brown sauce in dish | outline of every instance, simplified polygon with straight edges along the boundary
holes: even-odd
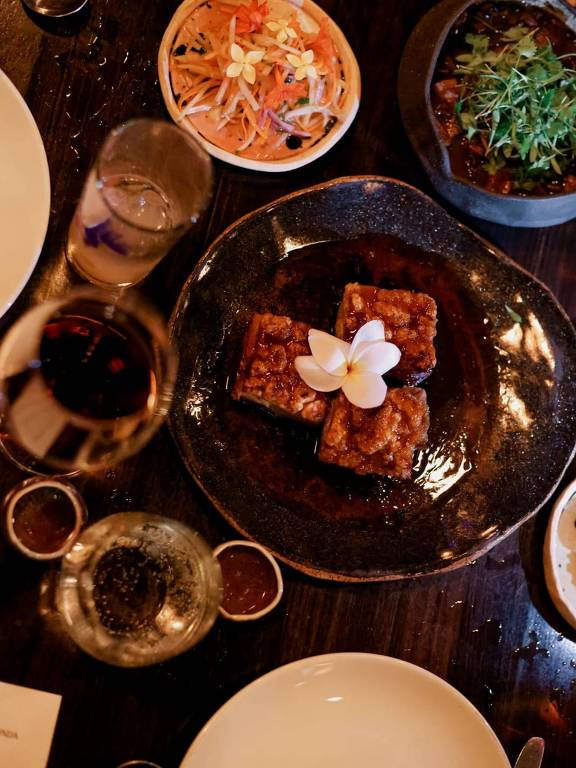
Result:
[[[550,43],[556,56],[565,56],[563,63],[566,68],[576,69],[576,34],[558,17],[545,9],[520,3],[485,2],[470,7],[456,21],[439,57],[431,93],[432,105],[442,139],[447,146],[452,170],[454,174],[490,191],[503,194],[536,195],[551,195],[576,191],[576,161],[572,162],[562,176],[543,176],[532,189],[516,189],[513,184],[514,174],[506,167],[491,175],[485,170],[486,158],[480,141],[476,139],[468,141],[455,114],[455,107],[460,97],[460,87],[458,79],[454,74],[457,64],[456,57],[471,50],[465,42],[465,36],[470,33],[486,36],[490,41],[490,49],[502,46],[501,35],[511,28],[521,25],[530,31],[535,30],[533,40],[539,48]]]
[[[223,593],[222,608],[231,615],[242,615],[258,613],[271,604],[278,592],[278,586],[276,574],[272,565],[266,556],[256,548],[239,545],[224,548],[217,556],[222,571],[223,583]]]
[[[65,493],[56,489],[40,488],[23,495],[16,503],[13,513],[13,529],[16,536],[27,549],[40,554],[48,554],[60,550],[74,530],[76,523],[76,514],[73,504]]]

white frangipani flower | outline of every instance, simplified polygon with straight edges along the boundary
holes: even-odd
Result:
[[[235,78],[241,76],[250,84],[255,84],[256,72],[254,64],[259,63],[263,58],[266,52],[255,50],[246,53],[237,43],[232,43],[230,50],[230,55],[233,61],[227,66],[226,75],[231,78]]]
[[[341,388],[345,396],[352,404],[362,408],[371,408],[381,406],[387,394],[387,386],[381,376],[396,366],[402,354],[397,346],[385,341],[384,324],[379,320],[373,320],[362,326],[355,335],[352,343],[348,343],[325,332],[313,329],[309,331],[308,339],[312,355],[296,357],[294,364],[298,373],[306,384],[317,391],[330,392]]]

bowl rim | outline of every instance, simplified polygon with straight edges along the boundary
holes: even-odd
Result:
[[[438,61],[448,37],[460,15],[472,6],[481,4],[487,0],[442,0],[421,17],[411,33],[402,54],[403,60],[410,44],[415,41],[425,23],[431,19],[445,20],[439,33],[435,36],[432,56],[427,66],[424,81],[424,100],[426,108],[426,116],[442,159],[442,168],[445,176],[490,200],[514,201],[530,203],[547,202],[555,200],[576,199],[576,192],[564,192],[548,195],[534,195],[506,194],[490,191],[453,172],[447,148],[441,137],[432,106],[431,97],[432,82]],[[496,0],[497,4],[504,3],[519,4],[541,8],[550,13],[556,12],[563,17],[564,25],[570,17],[571,9],[561,0],[525,0],[521,3],[517,0]],[[576,33],[576,14],[574,20],[575,27],[573,31]],[[420,156],[421,150],[415,150]]]
[[[559,524],[571,501],[576,498],[576,480],[572,480],[563,490],[554,503],[547,527],[543,549],[544,574],[546,585],[553,603],[562,617],[572,628],[576,629],[576,605],[570,602],[564,597],[562,583],[558,574],[557,567],[553,564],[556,558],[555,551],[555,545],[558,535]]]
[[[56,477],[43,477],[39,476],[27,479],[12,488],[5,497],[3,502],[6,530],[9,541],[14,548],[27,557],[39,561],[47,561],[57,559],[66,555],[74,545],[87,518],[87,509],[83,497],[75,487],[63,479]],[[74,526],[59,549],[48,552],[39,552],[26,546],[17,535],[14,529],[14,511],[17,502],[27,494],[41,488],[54,488],[64,493],[68,498],[73,506],[75,517]]]
[[[360,104],[361,92],[361,75],[359,66],[352,48],[345,35],[333,19],[312,0],[283,0],[288,4],[307,13],[316,20],[327,19],[329,23],[339,51],[343,59],[343,66],[348,66],[351,85],[348,110],[345,117],[327,136],[322,138],[315,147],[309,147],[293,159],[261,160],[243,157],[223,149],[207,139],[188,121],[178,121],[180,114],[172,91],[169,68],[169,56],[172,44],[184,20],[196,6],[203,4],[204,0],[184,0],[177,8],[164,32],[159,49],[157,62],[159,81],[164,103],[173,121],[184,130],[192,135],[211,156],[237,167],[249,170],[269,172],[285,172],[299,168],[314,161],[329,151],[345,134],[355,118]]]

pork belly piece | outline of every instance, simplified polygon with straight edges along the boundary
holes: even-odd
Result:
[[[244,338],[242,355],[232,396],[236,400],[247,400],[257,403],[278,415],[282,415],[314,425],[319,425],[324,421],[329,400],[326,394],[317,392],[306,385],[294,367],[294,359],[298,356],[311,354],[308,342],[309,325],[286,317],[267,313],[253,315]]]
[[[404,290],[391,290],[351,283],[346,285],[336,320],[336,336],[349,342],[360,327],[368,321],[379,319],[384,321],[386,340],[395,344],[400,348],[402,356],[398,365],[387,374],[409,384],[416,384],[428,377],[436,364],[436,358],[433,340],[436,334],[436,325],[437,313],[435,300],[426,294]]]
[[[411,478],[414,450],[426,444],[429,424],[429,415],[425,390],[413,387],[390,389],[382,406],[371,409],[363,409],[351,404],[341,392],[333,401],[322,431],[319,455],[321,461],[349,468],[358,474],[376,474],[405,479]]]

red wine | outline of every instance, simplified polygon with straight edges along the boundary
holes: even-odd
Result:
[[[150,361],[146,351],[136,336],[128,336],[122,329],[98,320],[78,315],[65,315],[51,320],[45,325],[40,346],[41,374],[52,396],[66,408],[74,413],[94,419],[113,419],[137,413],[145,408],[152,388],[153,378]]]
[[[162,329],[162,323],[130,301],[124,302],[122,297],[111,301],[79,296],[64,303],[49,302],[46,306],[40,304],[22,317],[8,333],[0,346],[0,416],[4,434],[2,447],[21,468],[44,472],[54,468],[66,471],[89,470],[108,465],[133,453],[146,442],[160,422],[164,403],[169,401],[171,378],[174,368],[166,341],[156,332]]]

